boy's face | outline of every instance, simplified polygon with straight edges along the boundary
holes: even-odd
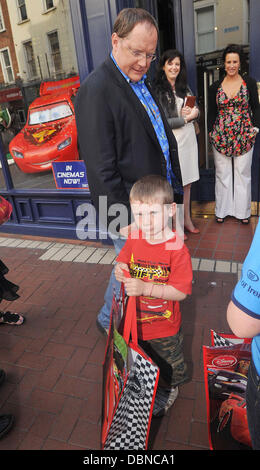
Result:
[[[138,201],[131,201],[131,207],[135,222],[137,226],[142,232],[145,239],[150,240],[159,240],[163,239],[165,235],[169,230],[169,218],[173,216],[175,212],[176,208],[176,203],[169,204],[155,203],[145,203]]]

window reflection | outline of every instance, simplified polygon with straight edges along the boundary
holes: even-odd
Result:
[[[54,121],[60,119],[67,117],[72,115],[72,111],[69,105],[61,103],[61,104],[56,103],[51,105],[44,107],[32,109],[29,113],[28,124],[31,125],[41,124]]]
[[[4,151],[9,163],[9,167],[14,186],[18,188],[39,188],[43,189],[56,188],[49,162],[58,158],[67,151],[67,160],[77,159],[77,146],[74,141],[74,135],[70,136],[75,123],[70,124],[70,130],[66,125],[65,120],[74,120],[73,94],[67,99],[60,97],[52,98],[58,91],[55,87],[47,93],[47,99],[42,103],[37,105],[31,110],[32,103],[41,96],[41,83],[50,82],[55,85],[62,80],[78,77],[78,69],[72,24],[69,0],[1,0],[0,7],[0,113],[9,112],[11,122],[1,121],[1,134]],[[23,162],[28,162],[31,158],[35,173],[27,174],[28,167],[21,166]],[[55,136],[55,146],[53,143],[53,156],[49,150],[42,150],[42,145],[47,142],[50,148],[52,141],[52,136]],[[20,135],[21,131],[29,135],[25,146]],[[0,167],[0,188],[4,183],[2,171]],[[15,143],[16,159],[12,153],[12,142]],[[32,136],[27,133],[26,126],[31,126]],[[61,93],[68,86],[61,83],[60,88]],[[50,126],[55,126],[55,132],[49,129]],[[45,126],[49,126],[46,134]],[[33,145],[36,138],[37,145]],[[29,150],[26,145],[31,146]]]
[[[197,75],[197,81],[200,110],[200,133],[199,138],[200,160],[200,168],[207,169],[213,168],[213,158],[208,137],[207,124],[208,90],[209,86],[215,81],[224,77],[224,68],[222,58],[222,54],[225,47],[232,42],[242,46],[246,61],[243,73],[248,72],[249,42],[249,20],[250,16],[249,7],[249,0],[212,0],[193,0],[194,12],[194,21]]]

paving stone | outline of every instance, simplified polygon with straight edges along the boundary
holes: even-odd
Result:
[[[52,257],[53,256],[59,251],[61,247],[56,245],[55,246],[47,250],[39,259],[44,260],[50,260]]]
[[[74,262],[76,262],[85,263],[96,250],[96,248],[92,247],[86,247],[75,259],[74,257]]]
[[[107,252],[109,250],[100,248],[101,249],[97,249],[87,260],[87,263],[99,263]]]
[[[61,260],[71,251],[71,247],[68,248],[66,247],[59,249],[54,255],[49,258],[50,260],[57,261]]]
[[[215,260],[202,259],[200,262],[199,269],[201,271],[206,271],[210,272],[214,271],[215,264]]]
[[[72,261],[84,250],[84,246],[79,246],[81,247],[71,248],[71,249],[62,259],[63,262],[67,262]]]
[[[221,261],[217,260],[216,263],[216,269],[215,267],[216,272],[224,272],[229,273],[231,270],[231,263],[226,261]]]
[[[200,259],[198,258],[191,258],[193,271],[194,271],[198,270],[200,262]]]
[[[115,260],[116,256],[115,250],[113,249],[109,249],[105,255],[103,256],[99,262],[99,263],[104,264],[111,264]]]

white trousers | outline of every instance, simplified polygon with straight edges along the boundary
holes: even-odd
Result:
[[[215,213],[218,218],[223,218],[227,216],[232,216],[238,219],[244,219],[250,217],[251,213],[251,171],[253,148],[245,154],[237,157],[228,157],[220,153],[213,147],[213,151],[215,167],[215,196],[216,202],[215,209]]]

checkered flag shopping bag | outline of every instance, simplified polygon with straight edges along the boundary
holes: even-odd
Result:
[[[211,329],[211,346],[203,346],[203,356],[205,387],[207,408],[208,431],[210,448],[213,450],[251,450],[251,441],[248,428],[246,408],[246,393],[248,369],[251,358],[251,339],[243,338],[237,338],[234,334],[218,333]]]
[[[103,368],[103,392],[101,446],[103,450],[146,450],[147,446],[154,402],[159,376],[159,369],[137,344],[137,331],[135,297],[130,297],[126,300],[122,292],[122,299],[118,302],[114,297],[112,308],[109,333]]]

